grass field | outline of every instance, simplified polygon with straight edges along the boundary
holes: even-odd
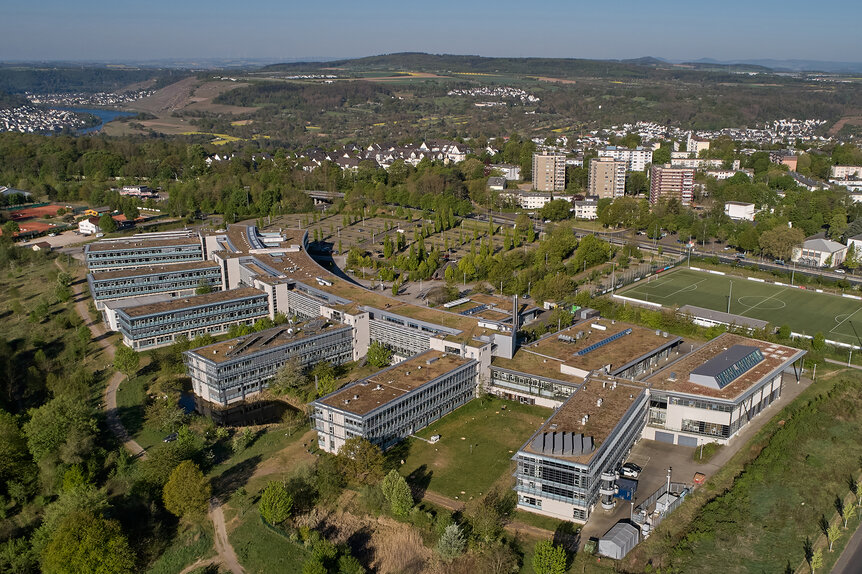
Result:
[[[848,343],[862,344],[862,301],[788,286],[757,282],[734,276],[718,275],[687,269],[680,269],[666,274],[656,275],[619,292],[620,295],[669,307],[674,306],[692,305],[718,311],[728,311],[728,298],[731,292],[730,312],[737,315],[767,321],[774,326],[789,325],[793,331],[812,336],[821,331],[827,339]]]
[[[474,400],[419,432],[417,436],[427,439],[436,434],[441,434],[441,440],[435,445],[412,437],[405,442],[408,453],[400,470],[404,476],[414,475],[412,480],[427,485],[427,489],[462,501],[484,493],[509,470],[512,456],[550,414],[550,409],[524,405],[498,399]],[[396,446],[395,452],[400,454]]]

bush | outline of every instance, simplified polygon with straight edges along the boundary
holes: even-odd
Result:
[[[261,496],[258,508],[260,513],[264,520],[270,524],[276,525],[280,524],[289,518],[293,504],[292,496],[288,493],[284,485],[280,482],[273,481],[269,483]]]

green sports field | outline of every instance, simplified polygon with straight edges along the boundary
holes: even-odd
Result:
[[[729,313],[766,321],[775,326],[789,325],[794,332],[811,335],[822,332],[828,339],[857,345],[862,343],[862,301],[793,287],[752,281],[743,277],[720,275],[687,269],[679,269],[652,276],[618,292],[620,295],[669,307],[691,305],[718,311],[727,312],[728,297],[732,291]]]

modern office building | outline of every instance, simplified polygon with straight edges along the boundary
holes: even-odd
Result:
[[[647,149],[640,146],[634,149],[617,146],[609,146],[604,149],[598,150],[598,157],[606,157],[625,162],[627,171],[645,171],[647,166],[652,163],[653,152],[652,149]]]
[[[255,395],[266,388],[282,367],[292,359],[300,369],[309,368],[322,361],[338,365],[352,361],[353,347],[353,329],[349,326],[320,318],[313,321],[291,325],[284,325],[185,352],[185,362],[195,395],[215,404],[225,406]]]
[[[589,165],[588,194],[600,198],[615,198],[625,195],[626,162],[615,160],[609,157],[600,157],[590,160]]]
[[[785,373],[792,373],[794,382],[798,381],[799,372],[795,364],[807,353],[802,350],[749,338],[737,334],[725,333],[664,367],[643,380],[649,386],[650,404],[647,425],[643,434],[645,438],[687,446],[695,446],[710,442],[727,443],[758,414],[781,395]]]
[[[668,359],[678,356],[682,339],[664,332],[648,329],[631,324],[600,318],[590,318],[557,332],[546,335],[537,341],[520,347],[511,359],[496,357],[491,366],[491,375],[488,391],[501,397],[525,403],[555,408],[561,405],[589,376],[601,373],[627,379],[634,379],[663,365]]]
[[[543,192],[563,191],[565,187],[566,166],[565,165],[565,155],[561,153],[551,152],[538,152],[533,154],[532,173],[533,190]]]
[[[186,231],[170,232],[140,234],[129,237],[108,239],[89,244],[84,247],[85,262],[90,271],[123,269],[148,266],[201,261],[205,259],[202,239],[198,234]]]
[[[220,267],[217,263],[210,261],[194,261],[188,263],[98,271],[88,274],[87,281],[97,309],[102,310],[106,301],[131,298],[162,293],[166,293],[173,297],[183,297],[195,294],[199,288],[204,287],[214,290],[220,290],[222,284]]]
[[[136,350],[141,350],[173,344],[180,335],[192,339],[204,334],[216,335],[226,333],[232,325],[250,325],[259,319],[269,317],[268,295],[257,289],[245,287],[228,291],[222,291],[120,309],[116,311],[119,330],[126,345]]]
[[[672,168],[668,165],[662,166],[652,166],[650,172],[650,204],[654,205],[661,200],[675,199],[684,205],[689,205],[693,197],[695,170],[691,168]]]
[[[318,434],[318,443],[321,449],[336,454],[347,439],[360,436],[385,449],[430,424],[471,400],[475,395],[478,372],[478,361],[439,351],[426,351],[312,402],[313,417]]]
[[[518,508],[564,520],[582,523],[587,521],[602,495],[609,496],[614,492],[615,470],[625,459],[643,429],[648,401],[647,393],[642,385],[621,382],[609,377],[589,377],[521,448],[513,458],[517,464],[515,489],[518,495]]]

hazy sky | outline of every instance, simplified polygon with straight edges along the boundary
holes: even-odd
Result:
[[[608,58],[662,57],[672,59],[735,59],[762,58],[861,61],[862,53],[858,24],[862,18],[862,1],[836,0],[822,4],[808,0],[722,0],[702,3],[691,0],[615,1],[496,0],[349,1],[237,0],[0,0],[0,60],[134,60],[212,58],[284,58],[354,57],[404,51],[495,56],[530,56]]]

